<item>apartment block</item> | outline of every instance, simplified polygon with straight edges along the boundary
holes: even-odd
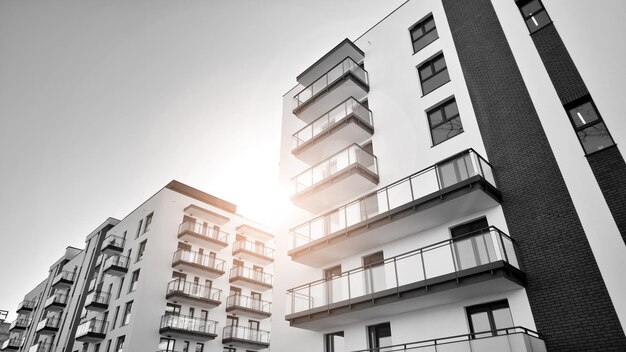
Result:
[[[268,349],[270,345],[270,320],[272,313],[274,242],[273,231],[238,214],[236,205],[176,181],[172,181],[121,220],[109,218],[87,237],[84,250],[68,247],[64,256],[51,267],[48,278],[27,294],[17,309],[18,317],[10,326],[10,337],[2,346],[2,351],[55,352],[117,352],[126,351],[149,352],[159,351],[168,352],[254,351]]]
[[[287,241],[278,241],[276,299],[272,328],[275,351],[328,351],[626,351],[626,283],[622,271],[626,264],[626,189],[621,181],[626,177],[623,148],[626,131],[619,102],[608,98],[617,86],[602,90],[603,77],[586,76],[589,67],[580,66],[565,44],[575,42],[579,23],[566,18],[588,18],[578,5],[571,9],[558,2],[531,0],[408,0],[354,40],[346,39],[329,50],[296,77],[297,85],[283,96],[280,170],[281,186],[290,192],[292,206],[277,233]]]

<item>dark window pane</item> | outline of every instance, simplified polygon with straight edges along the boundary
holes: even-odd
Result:
[[[413,43],[414,47],[414,52],[416,52],[420,50],[438,38],[438,34],[436,29],[434,29],[434,30],[426,34],[417,40]]]
[[[611,138],[604,123],[600,122],[594,125],[577,132],[579,139],[581,142],[586,153],[588,154],[605,148],[613,145],[614,143]]]
[[[540,10],[544,9],[538,0],[533,0],[531,1],[521,7],[521,10],[525,17],[527,17],[534,14]]]
[[[586,102],[569,110],[570,116],[576,127],[579,127],[586,124],[590,123],[599,119],[599,118],[591,102]]]
[[[542,11],[532,16],[526,20],[527,25],[531,33],[543,27],[549,23],[551,23],[546,11]]]
[[[446,123],[444,123],[439,126],[432,129],[432,133],[433,145],[438,144],[463,132],[461,121],[459,117],[456,118]]]
[[[437,74],[433,76],[422,84],[423,91],[423,95],[425,95],[446,83],[450,80],[449,77],[447,69],[444,69],[444,70]]]
[[[443,117],[442,113],[440,109],[436,109],[438,110],[433,111],[428,114],[428,116],[430,123],[431,127],[440,123],[443,122]]]
[[[449,103],[444,107],[446,118],[451,118],[457,115],[458,115],[458,110],[456,102],[453,99],[453,101]]]
[[[424,29],[426,32],[434,28],[435,26],[434,18],[433,17],[429,17],[429,18],[425,20],[424,25]]]
[[[428,78],[433,74],[433,71],[430,65],[427,64],[422,67],[419,68],[419,71],[420,79],[423,81]]]
[[[422,27],[418,25],[414,28],[413,28],[411,32],[413,42],[414,41],[424,34],[424,31]]]
[[[435,60],[433,64],[435,71],[439,71],[445,68],[446,67],[446,63],[444,57],[442,56]]]

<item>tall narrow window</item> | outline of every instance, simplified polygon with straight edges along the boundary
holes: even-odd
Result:
[[[139,269],[135,271],[132,274],[131,282],[129,286],[129,293],[135,291],[137,287],[139,276],[140,271]]]
[[[324,344],[325,352],[338,352],[345,351],[344,332],[340,330],[340,332],[329,333],[324,335]]]
[[[138,224],[137,232],[136,233],[136,237],[134,238],[138,238],[141,233],[142,226],[143,222],[143,219],[141,219]]]
[[[413,46],[414,54],[435,40],[438,39],[438,35],[433,16],[430,14],[421,20],[409,29]]]
[[[385,287],[385,280],[384,257],[383,253],[384,252],[380,251],[363,257],[362,258],[364,269],[364,275],[366,292],[369,293],[375,292]]]
[[[123,326],[127,325],[130,321],[132,310],[133,301],[131,301],[126,303],[122,320],[122,322],[121,326]]]
[[[517,3],[529,30],[532,33],[542,28],[552,22],[548,15],[540,0],[521,0],[516,2]]]
[[[450,228],[451,236],[453,240],[453,245],[456,267],[459,271],[488,263],[496,259],[495,254],[495,250],[493,243],[490,239],[489,225],[486,217],[482,217]]]
[[[443,53],[440,53],[432,58],[424,62],[418,66],[418,71],[422,89],[422,94],[425,95],[439,87],[450,81],[450,79]]]
[[[115,349],[115,352],[123,352],[125,339],[125,336],[121,336],[119,337],[118,337]]]
[[[181,352],[189,352],[189,341],[184,341],[183,344],[183,351]]]
[[[121,306],[117,306],[115,310],[114,317],[112,324],[111,330],[113,330],[115,328],[119,313],[120,307]],[[107,349],[108,351],[108,346]]]
[[[139,245],[138,250],[136,262],[140,261],[143,257],[145,251],[147,240],[143,240]]]
[[[151,213],[146,217],[145,222],[144,231],[142,232],[146,233],[150,229],[153,218],[153,213]]]
[[[124,282],[124,277],[121,277],[119,281],[119,285],[117,294],[116,299],[120,297],[122,290]]]
[[[463,128],[455,99],[451,98],[433,107],[427,111],[428,120],[431,131],[431,136],[433,145],[436,145],[463,132]]]
[[[606,126],[603,121],[590,96],[585,97],[565,106],[572,124],[577,134],[579,140],[586,154],[592,153],[614,145],[614,142],[608,131]]]
[[[496,335],[506,333],[498,330],[513,327],[514,326],[512,317],[507,300],[495,302],[468,307],[466,309],[468,317],[472,338],[476,338]]]
[[[390,323],[387,322],[371,326],[368,326],[368,339],[370,349],[377,349],[388,346],[392,345]]]

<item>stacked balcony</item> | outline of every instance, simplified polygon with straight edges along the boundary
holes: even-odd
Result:
[[[76,340],[80,342],[84,342],[91,343],[99,342],[105,339],[108,327],[108,322],[106,321],[93,319],[88,321],[87,321],[78,326],[76,333]]]
[[[35,300],[25,300],[21,302],[20,303],[16,311],[19,314],[28,314],[32,312],[36,307],[37,305],[37,301]]]
[[[221,296],[222,290],[202,285],[179,278],[177,278],[168,283],[166,295],[166,299],[171,300],[177,303],[182,303],[202,308],[213,308],[219,306],[221,303]]]
[[[382,308],[388,316],[422,308],[485,295],[517,289],[525,286],[525,275],[521,269],[514,240],[495,227],[485,229],[443,241],[389,258],[381,262],[347,271],[335,276],[305,284],[289,290],[287,294],[288,313],[286,317],[292,326],[318,331],[357,320],[361,321],[379,317]],[[461,286],[471,288],[460,290]]]
[[[231,313],[245,315],[257,319],[263,319],[271,317],[271,302],[237,294],[228,297],[226,304],[226,312]]]
[[[54,277],[52,284],[52,288],[57,289],[66,289],[70,288],[73,284],[75,279],[75,272],[63,271]]]
[[[52,352],[53,350],[53,345],[49,342],[38,342],[37,344],[33,345],[29,348],[28,352]]]
[[[239,347],[248,350],[256,350],[268,348],[270,344],[270,331],[252,329],[241,326],[227,326],[223,328],[222,343],[226,345]]]
[[[200,341],[206,341],[215,339],[217,336],[216,330],[217,326],[217,322],[215,321],[198,318],[168,314],[162,316],[159,330],[160,334],[170,337],[188,339],[192,339]]]
[[[175,252],[173,256],[172,267],[175,269],[191,273],[200,276],[206,276],[212,278],[216,278],[221,276],[225,273],[224,268],[224,260],[212,256],[189,250],[180,249]]]
[[[501,200],[501,194],[495,186],[493,170],[488,162],[472,149],[468,149],[349,203],[334,209],[291,230],[292,246],[288,253],[294,261],[313,267],[320,267],[347,257],[432,227],[438,226],[454,218],[462,218],[498,205]]]
[[[59,326],[60,320],[59,318],[55,316],[45,318],[39,322],[36,328],[36,332],[42,335],[52,335],[56,334],[59,330]]]
[[[85,303],[85,309],[90,310],[88,311],[102,312],[107,310],[109,305],[110,300],[110,296],[111,296],[109,292],[105,292],[101,290],[92,291],[87,295]]]
[[[238,285],[242,285],[257,291],[265,291],[272,288],[272,275],[259,270],[255,270],[248,267],[240,266],[233,266],[230,271],[229,282]]]
[[[26,330],[30,325],[33,319],[29,316],[21,315],[14,321],[13,321],[9,327],[9,331],[12,332],[18,332]]]
[[[207,224],[198,223],[191,221],[187,221],[179,225],[178,238],[181,240],[203,247],[207,247],[215,250],[219,250],[228,246],[228,242],[229,234],[220,230],[216,227],[211,227]]]
[[[274,249],[268,247],[261,243],[258,243],[247,240],[239,240],[235,242],[234,241],[232,255],[257,263],[264,265],[266,265],[274,262]]]
[[[274,239],[274,235],[269,232],[253,226],[246,224],[242,224],[236,228],[237,233],[239,233],[247,237],[255,238],[261,241],[269,241]]]
[[[47,311],[58,312],[63,310],[66,308],[68,301],[68,295],[65,293],[61,293],[59,292],[54,294],[47,299],[44,304],[44,309]]]
[[[123,252],[125,244],[125,238],[119,236],[113,235],[108,235],[103,242],[101,249],[104,254],[111,256],[119,255]]]
[[[10,337],[8,340],[4,341],[1,347],[2,351],[14,351],[21,350],[19,349],[23,346],[25,339],[25,337],[20,335],[21,336]]]
[[[107,259],[104,263],[104,268],[103,272],[106,274],[119,277],[124,276],[128,271],[129,261],[129,257],[125,256],[112,256]]]

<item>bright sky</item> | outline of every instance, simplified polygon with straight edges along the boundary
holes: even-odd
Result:
[[[50,265],[62,255],[66,246],[84,247],[84,237],[109,216],[121,218],[174,178],[239,205],[242,214],[272,226],[276,212],[266,200],[276,198],[282,95],[294,85],[297,75],[345,37],[354,39],[404,1],[323,0],[309,1],[280,0],[162,1],[12,1],[0,1],[0,185],[0,305],[0,309],[10,310],[9,320],[15,319],[15,309],[25,293],[46,277]]]

